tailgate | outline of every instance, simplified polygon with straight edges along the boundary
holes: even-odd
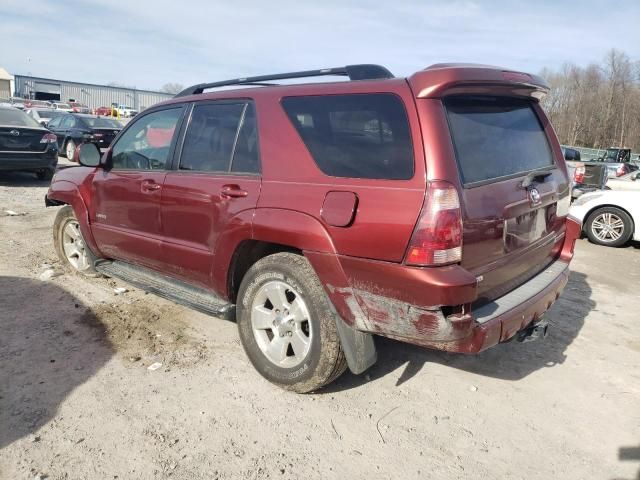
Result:
[[[569,198],[568,182],[564,169],[559,168],[548,138],[540,119],[543,114],[532,100],[501,96],[458,96],[445,98],[444,102],[462,184],[461,201],[463,212],[463,249],[462,266],[477,276],[480,302],[486,302],[502,296],[536,275],[557,257],[564,233],[564,221]]]

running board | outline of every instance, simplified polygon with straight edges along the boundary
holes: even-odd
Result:
[[[193,286],[146,268],[120,261],[98,260],[95,265],[95,269],[106,276],[118,278],[145,291],[175,302],[206,314],[230,320],[235,319],[235,306],[207,290]]]

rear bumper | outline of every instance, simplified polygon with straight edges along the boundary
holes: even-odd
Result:
[[[50,149],[41,153],[0,153],[0,171],[36,171],[51,168],[55,169],[58,160],[57,149]]]
[[[561,294],[569,279],[569,263],[573,255],[574,246],[581,229],[581,222],[568,217],[565,235],[558,258],[539,274],[500,298],[473,310],[470,306],[477,297],[476,278],[458,266],[439,269],[419,269],[397,266],[400,270],[386,271],[387,275],[374,280],[374,272],[382,267],[377,263],[365,260],[348,260],[340,259],[353,294],[365,315],[356,316],[353,326],[358,329],[418,345],[447,351],[465,353],[477,353],[512,337],[519,331],[540,320],[544,314]],[[418,291],[422,293],[419,306],[415,296]],[[335,288],[329,296],[337,294]],[[363,263],[369,263],[370,270]],[[447,305],[458,307],[441,307]]]

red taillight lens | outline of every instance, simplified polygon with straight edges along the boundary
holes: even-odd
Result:
[[[461,262],[462,234],[462,218],[458,193],[454,186],[446,182],[438,181],[429,183],[426,202],[411,239],[405,260],[408,265],[431,266]]]
[[[624,164],[622,164],[617,168],[616,173],[616,177],[619,177],[624,175],[628,172],[626,172],[626,168]]]
[[[52,133],[48,133],[44,135],[40,141],[40,143],[56,143],[57,141],[57,136],[54,134]]]
[[[585,166],[583,164],[579,164],[575,169],[574,174],[574,182],[578,184],[582,184],[584,181],[585,170]]]

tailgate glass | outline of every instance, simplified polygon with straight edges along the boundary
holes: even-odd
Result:
[[[462,180],[466,187],[524,173],[554,165],[552,152],[541,124],[529,100],[507,97],[473,96],[455,96],[444,99],[450,129]]]

